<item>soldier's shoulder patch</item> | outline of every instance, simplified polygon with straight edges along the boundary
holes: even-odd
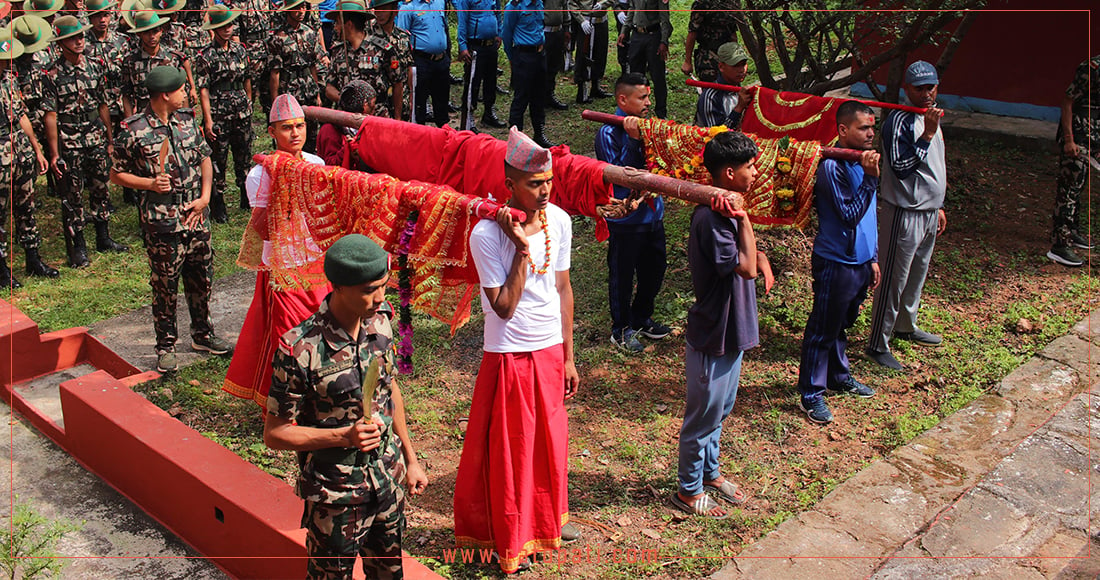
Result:
[[[389,301],[385,301],[377,308],[377,313],[384,315],[388,319],[392,319],[395,313],[394,309],[392,305]]]
[[[148,126],[148,122],[143,115],[139,113],[126,118],[121,123],[122,128],[135,129],[139,129],[143,128],[142,125]]]
[[[195,118],[195,114],[194,109],[190,108],[182,108],[177,110],[175,114],[179,116],[182,120],[189,121]]]

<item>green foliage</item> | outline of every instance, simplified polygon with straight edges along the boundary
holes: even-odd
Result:
[[[41,515],[26,503],[14,503],[12,513],[0,530],[0,570],[5,571],[11,580],[18,578],[28,580],[41,577],[59,577],[64,566],[64,560],[58,560],[57,543],[66,534],[81,529],[83,524],[65,520],[51,520]]]

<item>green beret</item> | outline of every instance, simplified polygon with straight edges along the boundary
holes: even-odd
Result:
[[[181,70],[175,67],[162,65],[154,68],[147,74],[145,81],[145,86],[151,94],[168,93],[175,91],[184,85],[186,81],[186,74]]]
[[[361,234],[349,234],[336,241],[327,251],[324,258],[324,272],[328,280],[335,286],[354,286],[380,280],[385,277],[388,267],[388,255],[376,242]]]

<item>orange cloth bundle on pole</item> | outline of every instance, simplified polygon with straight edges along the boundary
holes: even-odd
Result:
[[[744,192],[746,210],[754,223],[762,225],[792,225],[803,229],[808,223],[813,204],[813,188],[822,147],[818,141],[797,141],[788,137],[773,139],[746,133],[758,146],[760,153],[755,162],[759,175],[750,192]],[[642,119],[639,126],[646,149],[648,169],[652,172],[702,184],[711,185],[711,178],[703,163],[703,151],[707,142],[719,133],[729,130],[724,127],[704,128],[657,119]]]

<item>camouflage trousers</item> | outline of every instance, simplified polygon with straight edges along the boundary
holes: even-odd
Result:
[[[708,50],[697,43],[694,51],[693,60],[693,69],[696,79],[707,82],[714,82],[719,74],[717,52]]]
[[[227,187],[228,153],[232,150],[236,183],[240,193],[241,206],[248,200],[245,194],[245,178],[252,164],[251,149],[254,136],[252,131],[251,118],[214,120],[213,126],[217,138],[208,141],[212,151],[211,158],[214,172],[213,182],[215,195],[223,198]]]
[[[110,216],[108,208],[108,184],[110,164],[105,147],[85,147],[87,148],[64,149],[61,156],[65,166],[61,177],[57,179],[58,192],[61,199],[61,206],[63,233],[70,240],[75,234],[83,231],[85,224],[85,214],[82,196],[84,189],[88,189],[89,208],[92,220],[98,222],[106,222]]]
[[[1071,157],[1062,153],[1059,159],[1059,171],[1057,179],[1057,194],[1053,214],[1052,245],[1067,247],[1071,244],[1071,237],[1073,233],[1079,233],[1080,212],[1079,207],[1082,193],[1085,187],[1088,173],[1087,153],[1083,150],[1075,157]]]
[[[181,276],[191,320],[191,337],[199,339],[207,338],[214,334],[209,310],[209,301],[211,296],[214,252],[211,243],[211,233],[207,231],[142,232],[150,264],[150,284],[153,295],[152,308],[156,338],[156,350],[158,354],[173,351],[177,338],[177,294]]]
[[[405,524],[403,505],[396,494],[377,494],[384,503],[376,502],[348,505],[329,504],[306,501],[301,525],[307,530],[306,544],[309,557],[307,579],[352,579],[356,554],[362,556],[363,570],[367,578],[400,580],[403,576],[401,553],[401,539]]]
[[[0,171],[0,216],[4,217],[0,224],[0,258],[8,258],[7,246],[9,238],[7,226],[9,217],[13,220],[15,239],[26,249],[37,249],[40,244],[40,238],[36,223],[34,185],[36,174],[36,165],[33,157],[14,163],[5,163],[5,168]],[[9,141],[6,151],[0,153],[0,158],[8,157],[2,153],[10,152],[11,146]]]
[[[258,97],[262,110],[266,113],[270,111],[272,100],[270,93],[270,70],[267,65],[268,57],[267,48],[264,40],[244,41],[249,57],[249,73],[254,95]]]

